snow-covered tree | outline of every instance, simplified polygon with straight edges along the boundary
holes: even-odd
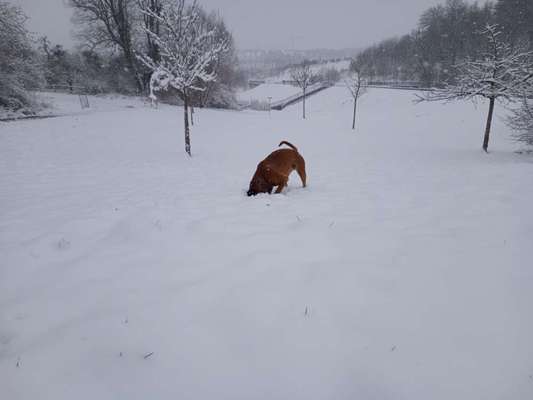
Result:
[[[454,83],[447,84],[444,88],[432,90],[418,99],[422,101],[446,101],[458,99],[475,99],[481,97],[489,100],[489,106],[483,143],[483,150],[488,151],[489,140],[494,108],[496,100],[513,101],[522,98],[532,85],[533,79],[533,72],[532,53],[518,47],[512,48],[500,38],[501,33],[496,25],[487,25],[483,33],[487,40],[487,49],[482,58],[460,64],[456,68],[457,76]]]
[[[176,90],[184,105],[185,150],[191,156],[189,117],[188,111],[190,98],[193,93],[204,91],[207,83],[215,80],[217,76],[215,71],[210,67],[228,49],[228,43],[224,40],[217,39],[216,29],[205,29],[206,25],[201,22],[201,10],[196,1],[189,6],[185,0],[174,0],[165,5],[160,12],[156,13],[147,7],[142,12],[158,21],[160,33],[155,32],[147,28],[146,32],[159,49],[159,60],[155,60],[146,54],[139,55],[139,59],[153,72],[150,82],[150,97],[155,100],[155,92],[172,88]]]
[[[303,119],[307,118],[306,117],[306,95],[307,89],[312,83],[315,77],[315,75],[312,71],[309,61],[305,61],[300,64],[292,69],[290,73],[291,78],[300,89],[302,89],[303,97]]]
[[[355,129],[355,125],[358,99],[366,92],[367,83],[363,76],[361,68],[354,62],[352,62],[348,76],[345,80],[345,85],[349,91],[353,99],[354,104],[353,111],[352,126],[352,130]]]
[[[516,109],[508,120],[509,126],[515,130],[514,138],[518,141],[533,146],[533,100],[530,100],[533,96],[529,99],[526,97],[523,99],[520,107]]]
[[[41,66],[32,47],[32,40],[25,26],[27,19],[21,9],[0,1],[0,106],[12,109],[19,109],[32,105],[32,100],[28,90],[39,88],[43,81]]]

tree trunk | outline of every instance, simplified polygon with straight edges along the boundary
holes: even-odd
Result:
[[[187,95],[183,95],[184,107],[184,118],[185,140],[185,149],[188,155],[191,156],[190,134],[189,126],[189,122],[188,115],[189,117],[188,104],[188,100]]]
[[[304,87],[303,92],[303,119],[306,119],[306,110],[305,106],[306,96],[306,90]]]
[[[355,128],[356,115],[357,101],[357,97],[354,97],[354,106],[353,113],[352,130],[356,129]]]
[[[495,102],[495,98],[490,98],[489,108],[489,112],[487,118],[486,126],[483,144],[483,150],[488,153],[488,146],[490,133],[494,107]]]
[[[190,112],[191,126],[194,126],[194,107],[192,104],[190,107]]]
[[[132,53],[128,50],[128,51],[124,50],[125,55],[125,59],[127,64],[130,69],[136,84],[138,93],[142,94],[144,90],[144,85],[143,80],[138,71],[137,66],[135,63],[134,57]]]
[[[117,5],[118,10],[115,10],[115,19],[119,32],[119,37],[124,46],[124,52],[126,60],[133,74],[139,94],[142,94],[144,90],[144,86],[141,75],[139,73],[136,62],[132,39],[132,20],[129,14],[128,1],[120,0]],[[113,9],[111,2],[110,4],[111,9]]]
[[[137,88],[138,94],[140,95],[144,94],[145,85],[142,77],[138,71],[136,65],[135,66],[133,59],[130,63],[131,67],[133,70],[133,72]]]

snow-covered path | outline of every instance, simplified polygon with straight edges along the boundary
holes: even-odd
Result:
[[[412,92],[374,89],[361,100],[358,131],[352,133],[349,97],[344,88],[332,88],[309,99],[309,120],[300,121],[300,103],[275,113],[198,110],[192,134],[193,159],[184,156],[180,108],[136,108],[53,119],[0,124],[0,390],[6,399],[385,399],[525,399],[533,397],[533,271],[530,251],[533,235],[533,157],[515,154],[502,121],[496,121],[489,156],[480,151],[485,108],[463,103],[412,105]],[[307,161],[309,187],[303,190],[295,174],[285,195],[243,196],[256,165],[284,138],[296,144]]]

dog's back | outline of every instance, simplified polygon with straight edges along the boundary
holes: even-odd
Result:
[[[295,150],[291,149],[278,149],[269,154],[263,161],[263,163],[271,164],[275,165],[277,169],[284,169],[283,166],[285,164],[292,164],[295,162],[299,162],[303,159],[299,153]]]

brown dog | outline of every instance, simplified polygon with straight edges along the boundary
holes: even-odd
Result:
[[[249,189],[247,193],[248,196],[253,196],[259,193],[271,193],[274,187],[277,186],[276,193],[280,193],[287,184],[290,175],[293,170],[296,170],[302,181],[304,188],[306,184],[305,160],[298,152],[297,147],[286,141],[282,141],[279,146],[285,144],[292,149],[281,149],[273,152],[258,164],[256,171],[250,183]]]

